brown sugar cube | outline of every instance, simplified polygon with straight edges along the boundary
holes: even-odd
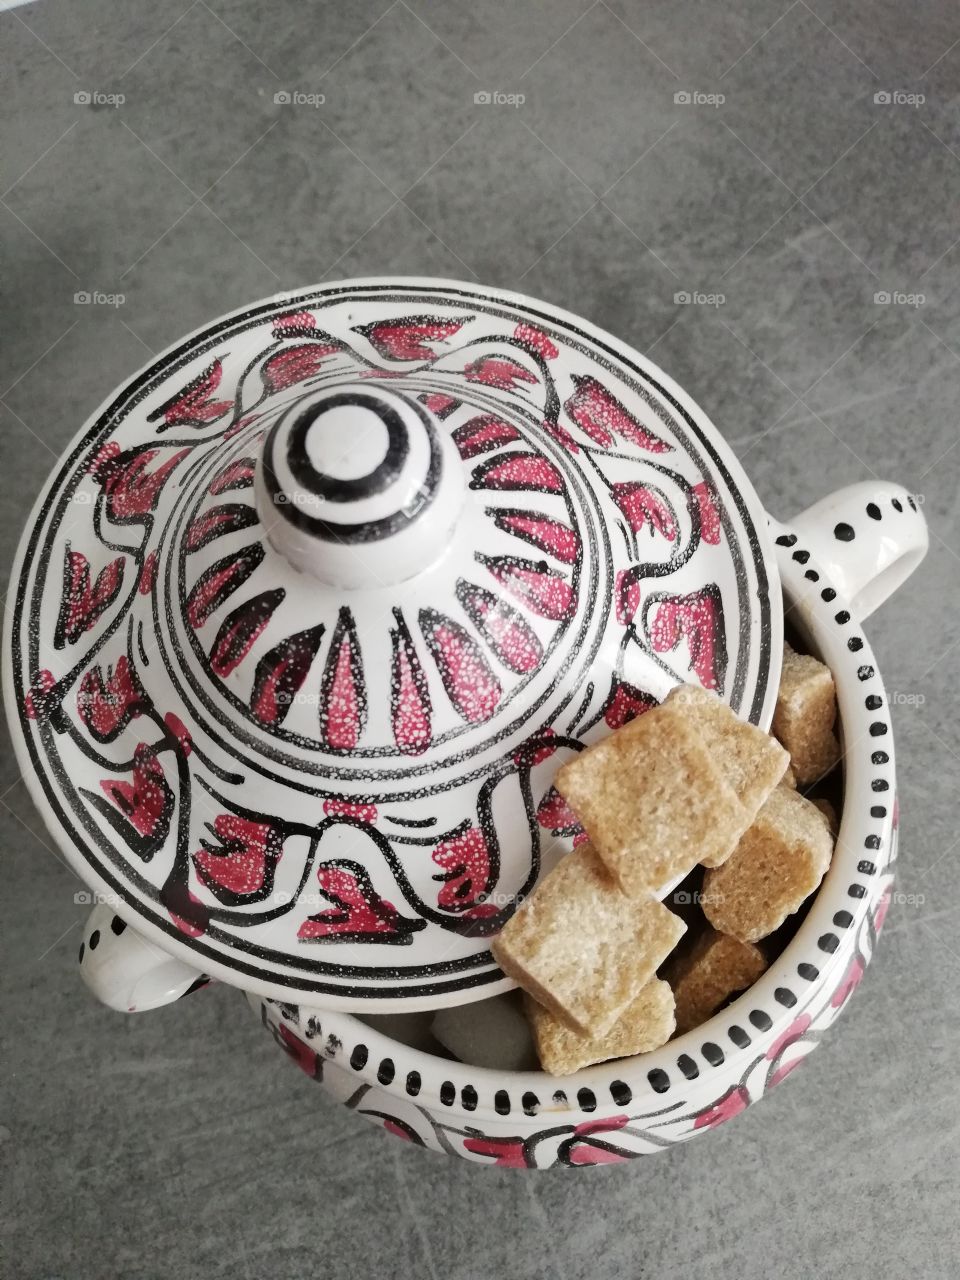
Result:
[[[767,963],[762,951],[754,945],[720,933],[708,927],[690,948],[673,956],[666,967],[666,977],[672,987],[675,999],[677,1031],[681,1033],[696,1027],[708,1019],[730,996],[751,986],[766,969]]]
[[[806,786],[820,778],[836,765],[840,758],[840,747],[834,731],[837,709],[835,685],[831,672],[825,665],[811,656],[797,653],[785,643],[780,686],[772,726],[773,733],[790,754],[791,765],[800,786]]]
[[[677,714],[685,714],[700,733],[702,741],[744,807],[750,823],[771,791],[782,779],[789,764],[789,755],[775,739],[751,723],[743,721],[715,694],[693,685],[682,685],[671,691],[663,705]],[[704,866],[720,866],[733,851],[732,845],[723,856],[700,858]]]
[[[827,820],[812,802],[790,789],[778,786],[770,796],[749,831],[742,838],[734,854],[722,867],[706,871],[701,901],[705,915],[717,930],[745,942],[754,942],[769,935],[817,889],[830,864],[834,843]]]
[[[668,983],[657,979],[649,981],[607,1032],[599,1035],[583,1036],[574,1031],[529,997],[525,997],[526,1012],[531,1024],[540,1062],[544,1070],[555,1076],[569,1075],[584,1067],[607,1060],[631,1056],[650,1051],[667,1042],[674,1031],[674,997]]]
[[[665,707],[653,708],[581,753],[558,770],[554,785],[575,810],[597,854],[625,892],[635,897],[657,891],[704,859],[724,860],[752,820],[686,718]]]
[[[839,819],[835,808],[829,799],[821,798],[813,798],[811,802],[816,806],[827,819],[830,829],[832,835],[835,839],[839,830]]]
[[[588,844],[583,844],[565,857],[522,903],[492,944],[493,954],[503,971],[556,1016],[582,1034],[599,1035],[608,1030],[645,985],[685,931],[685,925],[657,900],[630,900],[619,889]]]
[[[789,763],[784,774],[781,784],[793,790],[797,790],[797,779],[792,767]]]

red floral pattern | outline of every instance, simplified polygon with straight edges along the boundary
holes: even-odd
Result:
[[[507,590],[539,616],[556,621],[563,621],[573,616],[576,606],[576,595],[573,587],[564,577],[544,566],[510,557],[477,557],[485,563],[490,572]]]
[[[477,905],[478,899],[486,887],[490,871],[490,861],[489,850],[483,832],[474,825],[461,834],[437,845],[432,854],[432,859],[442,870],[444,874],[434,877],[442,882],[438,895],[438,904],[443,910],[462,911]]]
[[[499,389],[511,390],[520,384],[536,384],[538,380],[537,376],[522,365],[510,359],[491,356],[484,356],[466,366],[464,373],[468,380]]]
[[[618,436],[649,452],[661,454],[673,448],[657,434],[643,426],[608,389],[595,378],[588,376],[574,376],[575,392],[565,403],[564,408],[573,421],[602,448],[609,448],[614,442],[614,437]]]
[[[543,647],[534,632],[515,609],[495,594],[474,584],[461,581],[457,586],[457,597],[472,621],[501,663],[516,674],[526,674],[538,669],[543,655]]]
[[[391,689],[391,720],[394,739],[399,749],[408,755],[418,755],[427,750],[432,740],[432,709],[427,680],[412,638],[401,611],[394,610],[396,624],[391,631],[393,666]]]
[[[362,658],[354,620],[350,608],[342,607],[324,670],[321,688],[320,713],[320,735],[326,745],[339,750],[351,750],[357,746],[366,722],[367,707]]]
[[[137,588],[139,595],[149,595],[153,588],[156,571],[158,553],[155,549],[146,556],[139,576]]]
[[[690,656],[690,669],[695,672],[702,686],[707,689],[722,692],[726,665],[726,653],[721,598],[718,587],[711,585],[689,595],[663,598],[655,604],[649,630],[654,650],[661,653],[674,650],[682,638],[686,640]]]
[[[192,752],[192,736],[180,718],[174,712],[168,712],[163,716],[163,721],[166,728],[176,741],[180,750],[187,756]]]
[[[38,720],[45,719],[55,704],[52,696],[56,688],[56,682],[52,673],[47,669],[41,669],[36,680],[33,685],[24,696],[24,712],[30,720]]]
[[[282,834],[274,824],[244,818],[234,814],[220,814],[215,819],[211,829],[219,844],[203,841],[203,848],[193,855],[194,864],[204,885],[216,894],[218,890],[225,890],[234,897],[239,898],[259,894],[272,880],[274,869],[282,853]]]
[[[105,779],[100,782],[101,789],[138,834],[145,837],[155,838],[164,834],[173,809],[174,797],[165,776],[163,768],[152,747],[141,742],[135,749],[132,781],[117,779]]]
[[[636,533],[647,526],[651,532],[659,535],[672,542],[677,538],[677,528],[670,510],[653,489],[638,482],[613,484],[612,491],[615,500],[626,518],[631,529]]]
[[[704,542],[714,545],[718,544],[720,540],[721,528],[715,493],[712,488],[707,482],[703,481],[693,487],[692,492],[697,505],[700,521],[701,536]]]
[[[575,564],[580,553],[580,540],[575,530],[563,522],[530,512],[509,510],[492,513],[498,527],[503,529],[546,552],[564,564]]]
[[[627,646],[649,647],[633,620],[650,601],[638,547],[650,545],[667,573],[696,547],[697,511],[702,542],[710,542],[719,521],[707,479],[690,493],[685,458],[672,470],[633,455],[631,475],[653,478],[612,485],[620,469],[593,447],[658,454],[672,447],[657,435],[655,413],[624,391],[624,404],[599,380],[571,376],[557,337],[532,323],[502,325],[494,343],[460,330],[475,317],[403,316],[363,329],[360,343],[341,324],[337,340],[321,328],[323,307],[313,301],[277,316],[262,308],[257,321],[264,341],[254,360],[234,328],[200,361],[182,365],[175,394],[157,409],[155,395],[138,409],[140,437],[120,420],[80,469],[106,544],[131,549],[113,563],[71,561],[64,641],[102,626],[86,656],[67,657],[48,678],[50,705],[83,694],[70,730],[104,742],[138,718],[134,764],[126,744],[98,756],[120,779],[94,778],[91,787],[145,860],[163,834],[163,871],[152,879],[162,904],[187,934],[216,922],[214,947],[236,927],[256,945],[282,940],[282,924],[307,943],[332,938],[404,941],[415,924],[400,913],[438,907],[452,938],[467,918],[495,910],[485,897],[500,876],[499,809],[471,803],[469,827],[455,826],[440,803],[426,832],[403,830],[389,804],[323,797],[289,847],[285,880],[298,899],[287,912],[247,910],[267,888],[284,844],[271,818],[235,809],[255,802],[255,754],[226,769],[211,735],[190,733],[164,706],[144,708],[131,663],[158,688],[162,668],[149,625],[185,579],[188,619],[197,632],[175,646],[249,716],[244,731],[260,745],[278,739],[277,751],[371,752],[391,773],[430,776],[430,760],[416,760],[439,742],[459,738],[470,755],[485,735],[471,730],[500,712],[549,651],[570,665],[570,643],[593,644],[593,634],[577,613],[587,599],[605,624],[611,573],[617,570],[616,614],[624,633],[608,667],[629,669]],[[298,633],[260,566],[254,534],[235,536],[257,521],[253,488],[259,439],[307,382],[339,383],[384,375],[428,407],[469,465],[474,490],[468,508],[487,517],[488,555],[476,557],[427,629],[398,619],[385,650],[366,617],[330,618]],[[502,764],[516,769],[533,852],[550,844],[545,829],[582,840],[582,829],[557,794],[542,796],[551,768],[529,775],[555,749],[540,742],[546,715],[529,750],[511,733]],[[555,720],[566,752],[579,730],[616,728],[653,704],[643,689],[619,678]],[[692,663],[707,646],[673,596],[650,615],[658,641],[689,642]],[[222,805],[204,840],[197,777]],[[594,503],[624,520],[606,520],[614,550],[583,513]],[[131,629],[109,609],[126,585],[134,605]],[[377,843],[377,853],[354,864],[335,856],[356,843]],[[366,697],[384,699],[390,680],[389,732],[371,742],[386,720],[386,707],[366,708]],[[573,1163],[595,1159],[586,1133],[569,1153]],[[30,706],[46,707],[47,693],[33,672]],[[330,906],[304,918],[318,883]],[[144,530],[112,536],[107,525],[140,522]],[[143,412],[151,410],[155,440],[143,441]],[[507,412],[507,391],[520,393],[520,414]],[[242,434],[215,459],[213,448],[234,432]],[[323,788],[344,770],[335,760]],[[239,915],[219,908],[243,898]],[[155,612],[136,593],[157,595]]]
[[[454,429],[452,436],[462,459],[467,460],[520,439],[520,434],[513,425],[492,414],[483,414],[473,418]]]
[[[177,394],[148,415],[148,422],[160,422],[159,431],[177,427],[202,427],[214,422],[225,415],[233,406],[232,400],[214,398],[222,380],[223,368],[221,359],[217,358],[202,372]]]
[[[461,401],[447,393],[434,393],[423,393],[418,398],[438,419],[443,420],[460,407]]]
[[[606,1141],[605,1136],[615,1134],[629,1123],[629,1117],[624,1114],[598,1120],[583,1122],[575,1126],[573,1139],[567,1141],[565,1148],[566,1159],[571,1166],[580,1166],[624,1163],[630,1158],[630,1153],[615,1148]]]
[[[517,325],[514,331],[514,337],[520,342],[547,360],[558,358],[559,349],[554,341],[547,336],[543,331],[527,323],[522,323]]]
[[[491,717],[500,702],[502,687],[479,647],[461,625],[435,610],[423,608],[420,612],[420,626],[451,703],[463,719],[471,723],[482,723]]]
[[[340,349],[337,343],[312,343],[281,350],[268,360],[262,370],[263,383],[268,393],[275,393],[315,376],[320,372],[325,360]]]
[[[64,555],[63,592],[54,638],[54,647],[61,650],[65,644],[74,645],[85,632],[90,630],[116,599],[122,587],[126,557],[118,557],[101,569],[95,581],[91,583],[91,568],[87,557],[81,552],[73,552],[68,543]]]
[[[146,704],[146,698],[128,658],[125,654],[118,659],[114,668],[108,669],[106,676],[99,666],[92,667],[82,678],[77,695],[77,708],[79,716],[94,738],[101,743],[112,741],[133,718],[140,715]]]
[[[368,874],[359,864],[326,863],[319,866],[316,875],[321,893],[333,904],[329,909],[306,918],[298,928],[298,938],[303,941],[318,941],[339,936],[354,936],[377,935],[401,940],[414,929],[422,927],[425,922],[404,919],[392,903],[384,899],[374,890]]]
[[[277,339],[287,339],[293,337],[309,337],[314,335],[316,330],[316,317],[308,311],[300,310],[277,317],[273,323],[272,336]]]
[[[370,325],[357,326],[353,331],[364,334],[383,358],[398,361],[432,361],[438,354],[429,344],[441,344],[456,335],[466,321],[452,321],[432,316],[414,316],[401,319],[380,321]]]
[[[378,815],[377,807],[373,804],[352,802],[340,799],[331,799],[323,801],[323,812],[325,817],[337,820],[348,819],[370,825],[374,825],[377,821]]]
[[[604,712],[604,721],[612,731],[623,726],[657,705],[656,698],[634,685],[615,676],[612,682],[611,691]]]
[[[805,1013],[795,1018],[788,1028],[772,1042],[764,1056],[770,1061],[776,1060],[786,1047],[803,1037],[811,1023],[812,1019],[810,1013]]]
[[[614,594],[617,621],[623,626],[627,626],[632,623],[641,603],[641,588],[635,572],[631,570],[619,570],[616,577]]]
[[[108,514],[116,523],[128,523],[143,517],[155,510],[160,493],[173,471],[189,455],[190,450],[186,448],[174,453],[151,471],[149,466],[162,452],[158,449],[133,450],[125,454],[116,455],[98,467],[97,474],[107,501]]]
[[[498,490],[535,491],[544,493],[561,494],[565,487],[563,479],[553,464],[540,455],[526,452],[517,452],[499,455],[475,468],[470,488],[478,489],[482,488]]]
[[[576,454],[580,453],[580,448],[575,439],[567,429],[556,422],[547,420],[543,424],[543,429],[569,453]]]
[[[742,1086],[734,1086],[718,1100],[697,1114],[693,1126],[695,1130],[706,1127],[712,1128],[731,1119],[745,1110],[750,1101],[748,1091]]]
[[[832,998],[831,1004],[836,1008],[841,1007],[860,983],[865,970],[865,962],[859,954],[854,954]]]
[[[499,1138],[469,1137],[464,1140],[463,1147],[470,1153],[492,1157],[492,1166],[504,1168],[528,1168],[523,1140],[519,1138]]]
[[[554,786],[550,786],[540,802],[537,811],[537,821],[540,826],[555,832],[580,830],[579,818],[566,800]]]

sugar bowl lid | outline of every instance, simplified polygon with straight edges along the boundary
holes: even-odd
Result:
[[[40,497],[19,549],[8,606],[3,675],[16,748],[34,798],[65,854],[91,887],[113,896],[118,914],[152,941],[203,972],[274,998],[367,1009],[439,1005],[480,998],[510,986],[490,956],[489,940],[537,878],[583,833],[550,782],[564,759],[658,701],[677,681],[700,681],[754,723],[769,724],[778,671],[783,609],[763,511],[736,461],[699,408],[648,360],[576,317],[519,295],[450,281],[352,281],[279,297],[227,316],[168,351],[118,392],[79,433]]]

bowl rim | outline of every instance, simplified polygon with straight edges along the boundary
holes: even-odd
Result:
[[[835,675],[842,746],[843,801],[834,859],[804,921],[779,957],[752,987],[706,1022],[649,1053],[584,1068],[568,1076],[556,1077],[541,1070],[522,1072],[470,1066],[409,1047],[344,1011],[298,1006],[296,1018],[280,1015],[289,1029],[315,1019],[311,1043],[322,1059],[334,1060],[357,1079],[428,1110],[471,1121],[504,1122],[508,1116],[534,1117],[542,1112],[582,1112],[598,1119],[639,1103],[668,1113],[688,1102],[692,1090],[717,1091],[778,1039],[827,987],[839,966],[849,961],[849,947],[865,918],[875,909],[890,880],[882,873],[896,823],[895,759],[888,699],[871,647],[849,605],[793,529],[770,519],[785,600],[784,618],[792,615]],[[250,993],[251,1004],[278,1003]],[[464,1090],[472,1105],[463,1104]]]

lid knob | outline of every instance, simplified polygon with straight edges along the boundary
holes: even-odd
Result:
[[[463,470],[455,447],[423,404],[381,387],[340,387],[309,394],[290,407],[267,433],[257,470],[255,500],[268,541],[297,568],[328,584],[344,588],[372,588],[404,581],[430,566],[447,548],[465,497]]]

